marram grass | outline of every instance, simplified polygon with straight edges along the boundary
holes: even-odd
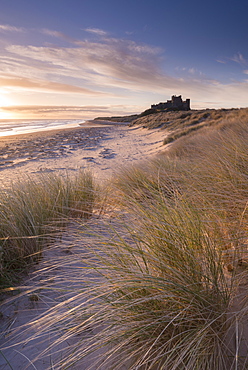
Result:
[[[64,177],[57,175],[44,175],[34,178],[26,178],[7,189],[2,190],[0,194],[0,280],[3,285],[10,283],[12,278],[18,275],[18,273],[31,263],[39,260],[42,248],[53,240],[65,222],[67,222],[72,217],[78,217],[89,218],[92,213],[95,196],[95,187],[92,175],[88,172],[79,171],[77,175],[73,177],[68,176]]]
[[[85,369],[123,369],[123,366],[129,369],[184,369],[215,370],[246,369],[247,363],[245,348],[235,344],[235,336],[242,338],[241,330],[237,329],[236,323],[242,323],[248,312],[247,297],[242,301],[239,297],[239,285],[247,272],[241,268],[228,271],[222,246],[225,238],[214,219],[205,218],[199,209],[187,201],[177,198],[170,205],[161,194],[153,194],[155,201],[149,208],[137,203],[140,217],[129,214],[130,220],[116,220],[103,229],[105,236],[98,235],[97,243],[89,244],[88,249],[75,257],[74,264],[81,259],[85,268],[75,270],[75,275],[69,273],[65,278],[69,285],[70,298],[59,305],[38,323],[47,330],[60,325],[65,332],[54,344],[69,340],[74,337],[79,338],[75,345],[68,349],[70,353],[60,363],[58,368],[72,368],[77,363]],[[78,243],[83,242],[85,235],[84,231],[78,235]],[[235,263],[235,254],[229,256],[229,263]],[[234,309],[234,300],[239,301],[239,310]],[[86,362],[89,356],[93,356],[90,363]],[[236,235],[235,244],[241,242]]]

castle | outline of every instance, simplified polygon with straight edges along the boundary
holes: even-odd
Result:
[[[171,99],[172,100],[167,100],[167,102],[160,102],[159,104],[151,105],[151,108],[153,109],[166,110],[164,109],[173,110],[190,110],[190,99],[186,99],[185,101],[182,100],[181,95],[177,96],[173,95]]]

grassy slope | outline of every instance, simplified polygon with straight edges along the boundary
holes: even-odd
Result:
[[[132,121],[129,125],[138,125],[149,129],[160,128],[168,131],[168,136],[165,140],[164,144],[172,142],[182,136],[186,136],[196,131],[205,127],[209,127],[218,125],[222,122],[233,119],[239,119],[248,115],[248,109],[225,109],[213,110],[207,109],[209,110],[193,110],[184,112],[180,111],[173,112],[162,112],[141,117]]]
[[[248,115],[248,108],[241,109],[217,109],[219,110],[211,109],[201,110],[179,111],[157,111],[149,109],[139,114],[129,116],[117,117],[98,117],[97,120],[106,120],[120,122],[129,122],[130,126],[141,126],[148,129],[155,129],[157,128],[168,131],[168,135],[164,142],[166,144],[173,142],[182,136],[186,136],[200,129],[217,125],[227,120],[239,119]]]

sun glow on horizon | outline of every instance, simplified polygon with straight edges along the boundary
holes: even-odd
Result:
[[[16,119],[16,117],[11,113],[2,111],[0,106],[0,120],[9,119]]]
[[[8,111],[3,108],[7,107],[11,107],[13,105],[13,101],[7,96],[7,93],[0,92],[0,119],[14,119],[19,117],[16,117],[15,113]]]

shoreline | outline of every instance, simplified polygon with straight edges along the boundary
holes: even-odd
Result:
[[[114,125],[118,125],[118,123],[113,122],[109,121],[105,121],[97,120],[98,121],[90,120],[86,120],[85,122],[77,124],[79,125],[75,127],[64,128],[46,129],[38,131],[25,133],[21,133],[13,135],[0,136],[0,148],[2,147],[2,143],[8,142],[13,142],[21,140],[41,138],[45,138],[50,136],[54,134],[57,134],[65,132],[74,132],[85,128],[94,127],[104,127]]]

